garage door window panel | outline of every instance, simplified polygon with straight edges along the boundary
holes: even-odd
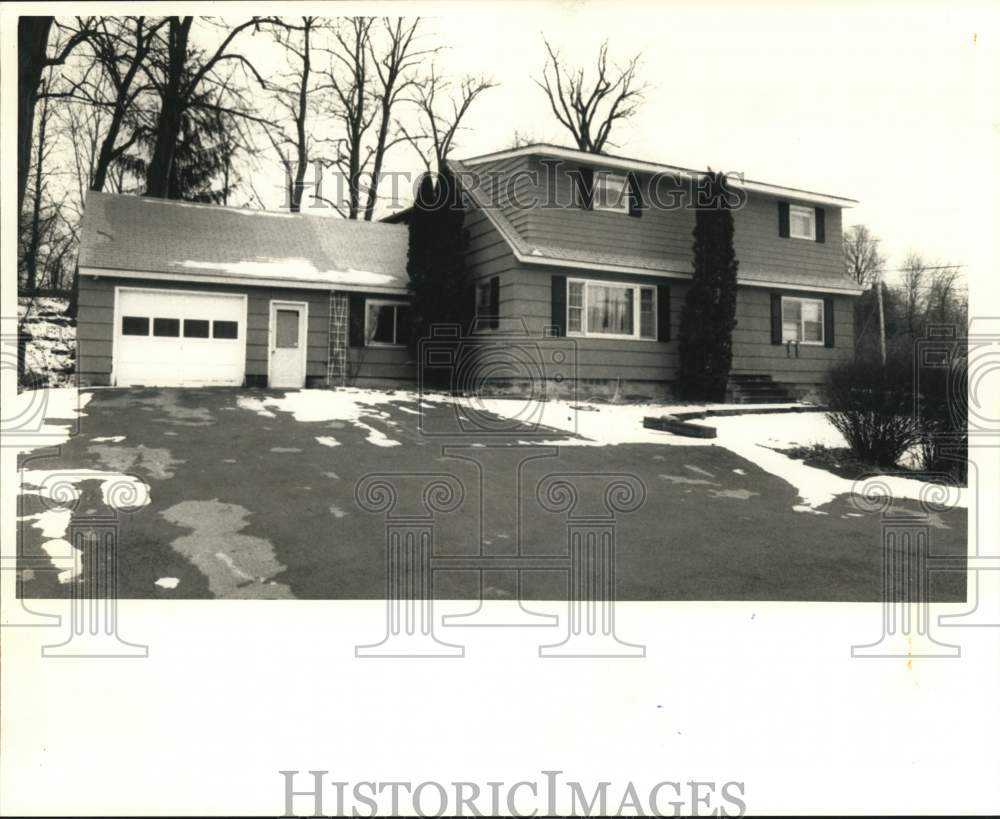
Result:
[[[231,340],[238,338],[238,322],[234,321],[216,320],[212,322],[213,326],[213,338]]]
[[[184,319],[184,338],[209,338],[209,326],[210,324],[208,320],[194,319]]]
[[[153,335],[157,337],[180,337],[180,320],[172,318],[154,318],[153,325]]]
[[[122,335],[141,336],[149,336],[149,317],[125,316],[122,319]]]

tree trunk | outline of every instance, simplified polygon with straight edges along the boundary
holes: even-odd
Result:
[[[29,172],[35,108],[39,85],[46,62],[46,50],[53,17],[19,17],[18,22],[18,133],[17,152],[18,214],[22,206]]]
[[[40,223],[43,177],[43,164],[48,115],[47,98],[43,103],[39,123],[39,128],[37,146],[37,158],[35,164],[34,189],[30,227],[29,242],[25,259],[26,275],[25,289],[30,293],[34,293],[38,285],[37,269],[38,257],[38,250],[40,243]]]
[[[89,185],[89,189],[98,192],[102,191],[106,183],[109,168],[116,155],[115,146],[125,114],[125,109],[123,105],[116,105],[104,139],[101,145],[93,176]]]
[[[364,215],[365,221],[372,221],[375,207],[377,203],[377,195],[383,161],[386,149],[385,147],[388,136],[388,131],[391,114],[391,107],[387,96],[382,101],[381,117],[375,150],[372,172],[372,179],[367,198]]]
[[[188,53],[188,35],[192,20],[189,16],[182,20],[173,16],[169,23],[168,47],[169,53],[168,78],[161,92],[161,109],[158,117],[153,155],[147,168],[145,196],[168,198],[177,142],[180,132],[185,103],[184,74]]]
[[[294,213],[300,212],[304,186],[304,181],[308,160],[306,126],[308,85],[311,67],[310,52],[310,33],[311,23],[306,21],[304,27],[303,50],[303,67],[299,91],[298,109],[296,119],[296,133],[297,163],[295,179],[291,192],[290,211]]]

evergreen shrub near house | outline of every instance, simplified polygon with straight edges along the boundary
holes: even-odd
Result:
[[[706,186],[700,191],[694,231],[694,274],[681,314],[679,334],[679,364],[677,386],[679,396],[687,400],[719,402],[724,399],[732,358],[732,331],[737,323],[735,317],[738,262],[736,258],[733,241],[734,231],[733,217],[722,174],[716,172],[709,175]]]
[[[468,243],[468,235],[464,225],[465,215],[455,178],[444,168],[438,175],[426,174],[422,177],[410,219],[407,267],[412,298],[410,347],[416,354],[421,339],[429,338],[434,327],[442,325],[458,325],[464,331],[470,319],[472,298],[466,273],[465,254]],[[445,388],[448,375],[439,368],[424,371],[426,377],[436,377],[435,387]]]

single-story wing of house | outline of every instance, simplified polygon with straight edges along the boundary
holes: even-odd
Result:
[[[332,384],[390,385],[413,379],[408,348],[407,227],[396,225],[91,192],[87,195],[78,263],[78,372],[82,383],[89,385],[141,386],[267,386],[285,389]]]

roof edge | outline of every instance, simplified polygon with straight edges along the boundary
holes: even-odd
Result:
[[[214,274],[182,273],[167,271],[152,271],[98,267],[79,265],[80,276],[150,280],[163,280],[185,282],[200,282],[212,284],[225,284],[248,287],[255,287],[381,293],[400,295],[409,293],[408,288],[379,285],[359,285],[336,283],[326,283],[313,280],[303,280],[288,278],[271,278],[220,273]]]
[[[597,154],[545,143],[538,143],[467,158],[459,161],[471,167],[488,162],[527,156],[546,156],[625,170],[643,171],[649,173],[671,173],[694,179],[703,178],[707,172],[643,160],[606,154]],[[837,207],[846,208],[859,204],[859,200],[736,177],[731,180],[731,184],[749,191]]]

